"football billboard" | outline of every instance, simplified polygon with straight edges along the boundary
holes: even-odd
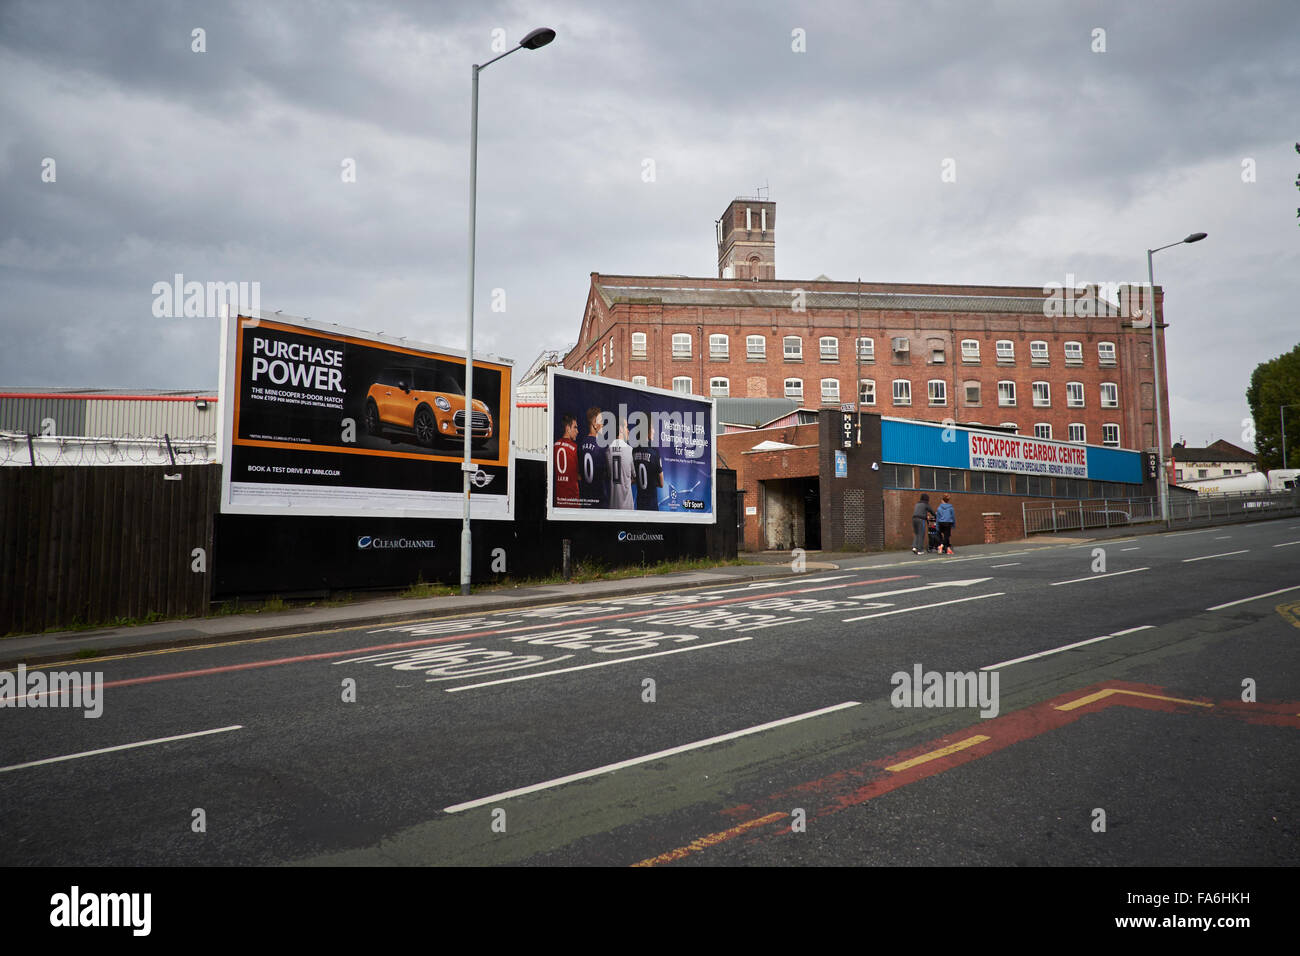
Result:
[[[714,401],[651,387],[639,386],[552,367],[548,373],[548,482],[547,517],[552,520],[691,523],[712,524],[716,522],[716,462]]]
[[[222,512],[239,514],[392,515],[428,518],[460,518],[464,510],[462,469],[464,429],[470,427],[472,445],[471,506],[473,519],[513,518],[513,468],[510,434],[512,364],[509,360],[477,358],[474,363],[473,408],[466,413],[464,353],[283,315],[236,315],[223,321],[220,401],[223,450]]]

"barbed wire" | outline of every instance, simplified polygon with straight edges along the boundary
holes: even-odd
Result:
[[[211,435],[177,437],[170,436],[172,454],[168,454],[167,439],[163,436],[130,435],[106,437],[29,435],[25,432],[0,431],[0,466],[32,466],[34,456],[36,466],[117,465],[173,465],[186,465],[209,464],[218,462],[218,448],[215,436]]]

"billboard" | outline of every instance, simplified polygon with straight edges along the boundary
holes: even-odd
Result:
[[[716,520],[716,462],[714,401],[652,387],[638,386],[552,367],[548,373],[548,412],[547,519],[555,520],[694,523],[713,524]]]
[[[222,512],[235,514],[378,515],[442,518],[463,516],[462,467],[465,427],[470,428],[472,444],[471,506],[473,519],[513,518],[513,475],[510,433],[512,362],[500,359],[474,360],[473,409],[466,410],[464,353],[283,315],[236,315],[223,321],[220,402],[223,450]]]

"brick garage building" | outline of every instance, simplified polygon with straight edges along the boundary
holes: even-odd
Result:
[[[643,384],[706,395],[738,397],[792,397],[807,405],[833,407],[860,398],[863,410],[889,416],[998,426],[1013,425],[1024,435],[1124,448],[1155,449],[1155,399],[1150,326],[1120,313],[1138,293],[1128,289],[1068,291],[1065,310],[1040,287],[959,286],[775,279],[775,203],[763,200],[733,200],[717,226],[718,278],[593,274],[577,343],[564,359],[564,366]],[[1157,334],[1164,336],[1162,290],[1155,288]],[[1161,387],[1166,443],[1169,435],[1167,388],[1162,369]]]

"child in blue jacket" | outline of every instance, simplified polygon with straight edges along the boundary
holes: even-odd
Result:
[[[936,518],[941,538],[940,553],[954,554],[951,545],[951,533],[955,523],[955,511],[948,494],[944,494],[943,499],[936,512]]]

